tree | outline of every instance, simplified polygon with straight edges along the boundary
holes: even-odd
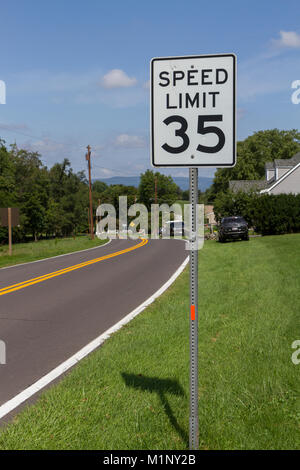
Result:
[[[41,161],[40,156],[37,152],[31,152],[24,149],[19,149],[15,144],[11,146],[10,156],[14,164],[15,172],[16,197],[17,203],[23,217],[23,223],[25,232],[31,233],[35,241],[39,236],[43,231],[44,218],[47,206],[49,194],[49,182],[48,171]]]
[[[14,205],[16,201],[16,193],[15,170],[14,163],[9,152],[7,150],[5,146],[5,142],[0,139],[0,207],[8,207]]]
[[[64,219],[64,214],[62,209],[59,203],[50,198],[48,202],[48,206],[45,213],[44,224],[46,235],[51,236],[57,236],[62,234],[62,230]]]
[[[12,145],[9,151],[5,146],[4,142],[0,140],[0,207],[16,206],[20,208],[20,227],[14,230],[14,237],[17,232],[18,240],[26,239],[29,234],[36,240],[43,235],[69,235],[81,231],[85,231],[87,227],[88,187],[87,181],[83,171],[75,174],[72,169],[69,160],[65,158],[62,163],[57,163],[49,170],[42,162],[38,153],[20,149],[16,145]],[[5,242],[7,238],[7,228],[0,228],[0,241]]]
[[[214,202],[214,211],[217,221],[220,221],[222,217],[231,216],[243,216],[250,226],[253,223],[255,202],[259,196],[253,191],[248,193],[240,191],[241,192],[234,193],[230,191],[226,191],[228,192],[219,193],[216,198]]]
[[[99,194],[103,193],[108,187],[108,186],[105,182],[98,180],[96,182],[95,180],[93,184],[92,185],[92,189],[93,193],[95,192]]]
[[[154,173],[152,170],[148,170],[143,174],[141,174],[139,187],[138,190],[139,198],[139,202],[145,204],[148,210],[150,210],[151,206],[155,201],[155,177],[157,182],[157,203],[160,204],[165,203],[171,206],[178,198],[178,187],[174,182],[171,176],[166,176],[158,172]]]
[[[87,219],[87,209],[89,204],[88,193],[88,184],[84,172],[82,171],[75,174],[73,171],[69,160],[65,158],[62,163],[56,163],[51,169],[49,173],[50,181],[50,194],[54,202],[59,203],[56,207],[56,220],[61,220],[60,227],[60,233],[65,236],[72,234],[75,234],[80,231],[86,231],[88,222]],[[52,218],[55,215],[52,213]],[[52,204],[52,210],[54,207]]]

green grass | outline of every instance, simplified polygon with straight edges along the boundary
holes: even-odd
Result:
[[[84,235],[76,238],[66,238],[46,240],[41,240],[37,242],[19,243],[12,246],[12,256],[8,256],[8,245],[0,246],[0,268],[7,266],[28,262],[50,257],[85,249],[101,245],[107,241],[105,240],[100,240],[96,237],[92,241],[88,236]]]
[[[200,449],[299,449],[299,376],[300,366],[293,365],[291,358],[293,341],[300,338],[299,325],[300,234],[273,237],[259,237],[246,242],[218,243],[209,240],[199,254],[199,401]],[[36,405],[27,408],[12,421],[0,434],[0,449],[188,449],[189,385],[189,286],[187,269],[170,289],[145,311],[72,370],[62,381],[42,394]]]
[[[180,205],[182,209],[183,210],[184,210],[184,206],[185,204],[189,204],[189,200],[176,200],[175,203]]]

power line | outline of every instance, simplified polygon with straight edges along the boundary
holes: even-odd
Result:
[[[13,129],[9,129],[5,127],[1,127],[1,123],[0,125],[0,132],[10,132],[15,134],[19,134],[30,138],[42,140],[46,140],[53,143],[63,146],[66,146],[66,144],[61,142],[59,142],[51,138],[39,136],[31,134],[25,133],[21,131]],[[71,147],[77,148],[81,150],[84,145],[81,146],[81,148],[76,144],[67,144],[69,146],[73,146]]]
[[[133,175],[125,170],[119,170],[112,168],[105,167],[98,165],[94,163],[93,166],[100,169],[107,170],[117,173],[121,174],[119,175],[124,175],[125,172],[125,176],[135,176],[137,175]]]
[[[76,149],[81,152],[85,146],[83,145],[80,146],[76,144],[68,144],[57,141],[51,138],[47,138],[39,136],[32,134],[25,133],[21,131],[13,129],[1,128],[1,123],[0,126],[0,132],[5,131],[13,133],[18,134],[34,139],[51,142],[64,147],[70,147],[74,149]],[[108,171],[110,171],[118,174],[122,176],[134,176],[125,170],[121,171],[115,168],[111,168],[100,166],[94,163],[94,167]],[[98,158],[102,158],[104,157],[100,157]]]

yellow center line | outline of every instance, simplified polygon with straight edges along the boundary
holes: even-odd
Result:
[[[34,278],[12,285],[0,289],[0,296],[38,283],[61,275],[72,271],[110,258],[115,257],[128,252],[132,251],[145,245],[148,243],[148,239],[142,239],[141,243],[129,248],[113,253],[97,258],[84,262],[50,273]]]

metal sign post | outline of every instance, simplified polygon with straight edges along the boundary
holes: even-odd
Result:
[[[198,260],[197,237],[197,214],[198,192],[198,168],[189,168],[189,182],[191,219],[190,230],[190,242],[192,245],[190,252],[190,406],[189,429],[189,448],[192,450],[198,450],[199,446],[199,434],[198,411]]]
[[[198,241],[198,167],[232,168],[236,162],[236,56],[230,53],[176,57],[158,57],[151,60],[151,157],[153,167],[182,167],[189,168],[190,205],[190,288],[190,392],[189,443],[191,451],[199,448],[198,399]]]

